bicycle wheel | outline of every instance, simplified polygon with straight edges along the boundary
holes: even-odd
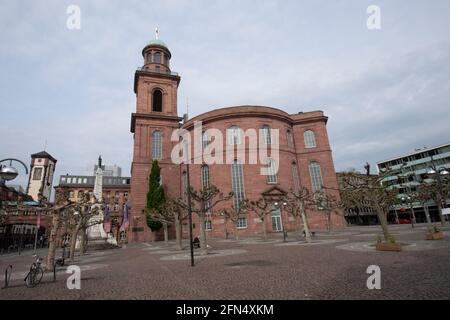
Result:
[[[42,268],[40,267],[39,267],[35,269],[35,287],[38,283],[39,284],[43,277],[44,272]]]
[[[36,265],[37,264],[33,263],[30,268],[30,270],[25,279],[26,285],[29,288],[34,287],[35,277],[35,273]]]

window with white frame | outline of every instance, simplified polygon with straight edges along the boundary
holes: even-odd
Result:
[[[203,165],[201,168],[201,178],[202,188],[208,188],[210,185],[210,173],[209,168],[207,165]],[[211,206],[211,202],[209,201],[208,200],[205,204],[206,210],[209,210]]]
[[[316,146],[316,141],[314,132],[312,130],[308,130],[304,132],[304,138],[305,148],[315,148]]]
[[[297,163],[294,161],[293,163],[292,161],[291,168],[293,180],[294,189],[295,191],[299,191],[300,189],[300,183],[299,179]]]
[[[287,130],[287,145],[289,149],[294,149],[294,145],[293,136],[291,130]]]
[[[244,218],[238,218],[238,220],[236,224],[237,228],[241,229],[242,228],[247,228],[247,218],[243,217]]]
[[[323,183],[320,165],[318,162],[314,161],[309,164],[309,170],[311,179],[312,191],[314,192],[319,191],[322,189]]]
[[[262,133],[263,137],[263,140],[265,144],[270,145],[271,143],[271,138],[270,127],[267,125],[263,125],[261,128]]]
[[[209,220],[205,220],[205,230],[208,231],[212,230],[212,221],[208,219]]]
[[[202,146],[203,150],[207,147],[209,142],[207,133],[205,130],[202,134]]]
[[[231,145],[241,144],[241,139],[240,128],[237,126],[233,125],[227,129],[227,136],[228,144]]]
[[[207,165],[203,165],[201,168],[201,177],[202,187],[205,188],[209,187],[210,185],[210,175],[209,166]]]
[[[232,182],[232,189],[234,193],[234,204],[236,208],[239,208],[240,202],[245,199],[244,181],[243,170],[243,165],[238,160],[234,160],[231,166]]]
[[[152,158],[155,159],[162,159],[162,136],[161,131],[157,130],[153,132],[152,137]]]
[[[267,183],[275,184],[277,183],[277,179],[276,164],[274,159],[269,158],[268,161],[268,168]]]

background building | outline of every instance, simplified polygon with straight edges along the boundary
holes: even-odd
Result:
[[[377,214],[374,208],[368,205],[360,207],[346,207],[343,213],[345,217],[346,222],[350,225],[373,225],[378,224],[378,219]],[[336,172],[339,188],[339,190],[343,190],[345,187],[344,180],[345,172]],[[356,173],[355,179],[359,180],[358,177],[364,174]]]
[[[28,183],[27,190],[27,194],[31,196],[34,200],[38,201],[38,196],[40,192],[46,199],[50,200],[51,192],[52,188],[53,176],[57,160],[48,153],[46,151],[42,151],[31,155],[31,166]]]
[[[233,190],[236,196],[230,202],[220,204],[224,207],[245,198],[256,201],[262,194],[276,196],[297,188],[306,187],[313,192],[320,190],[323,186],[338,197],[336,176],[326,128],[327,118],[322,111],[304,112],[289,114],[276,108],[261,106],[241,106],[218,109],[205,113],[180,123],[182,119],[177,115],[177,90],[180,80],[178,75],[169,69],[171,54],[165,43],[157,39],[151,41],[143,50],[144,66],[136,71],[134,85],[137,102],[136,111],[131,118],[131,131],[134,135],[131,194],[131,213],[129,241],[150,241],[153,236],[147,226],[144,211],[148,189],[148,181],[152,160],[158,160],[161,167],[162,183],[168,196],[181,197],[186,189],[186,166],[173,163],[171,159],[171,151],[179,141],[171,141],[172,132],[180,127],[192,132],[195,121],[202,121],[204,130],[211,128],[220,129],[224,138],[231,138],[233,146],[247,143],[245,137],[239,137],[240,130],[254,129],[263,131],[265,144],[270,144],[271,130],[279,129],[280,149],[280,160],[278,173],[267,176],[260,175],[261,163],[253,164],[241,163],[237,160],[227,164],[202,165],[198,164],[191,165],[191,186],[199,190],[202,185],[213,184],[226,194]],[[252,235],[262,233],[263,227],[272,232],[295,230],[299,228],[300,222],[287,215],[281,207],[273,209],[272,216],[267,218],[267,225],[262,225],[261,221],[251,213],[241,218],[238,223],[241,235]],[[225,236],[227,231],[231,233],[234,229],[231,223],[227,224],[219,217],[214,217],[206,226],[212,236]],[[312,229],[325,228],[325,216],[323,212],[318,211],[309,213],[309,221]],[[342,217],[333,214],[332,221],[334,225],[342,225]],[[194,233],[199,233],[198,221],[194,218]],[[208,145],[208,137],[203,136],[203,144]]]
[[[127,202],[130,195],[131,177],[111,176],[102,176],[102,189],[103,201],[109,208],[112,224],[112,231],[117,239],[118,233],[118,228],[121,221],[124,210],[124,206]],[[59,177],[59,185],[55,187],[56,196],[63,191],[69,194],[69,200],[73,201],[77,201],[83,192],[94,192],[95,175],[71,175],[67,174]],[[115,167],[113,166],[102,166],[102,168]],[[120,171],[120,167],[117,167],[116,174]]]
[[[418,149],[411,153],[399,156],[386,160],[377,162],[378,171],[390,168],[393,173],[384,180],[385,183],[398,191],[398,199],[407,198],[409,194],[417,191],[418,186],[425,182],[429,182],[436,178],[435,175],[429,175],[431,169],[435,168],[442,173],[450,170],[450,143],[428,148]],[[417,222],[426,222],[425,210],[423,204],[414,201],[413,206]],[[410,219],[410,213],[407,205],[398,203],[396,211],[400,219]],[[431,201],[425,205],[428,205],[430,217],[432,221],[439,221],[437,205],[435,201]],[[444,202],[448,204],[450,199],[447,197]],[[390,220],[394,219],[391,216]]]
[[[122,173],[122,168],[116,165],[102,165],[103,175],[103,176],[120,177],[121,177]],[[92,175],[95,176],[95,174],[98,168],[98,164],[95,164],[92,171]]]

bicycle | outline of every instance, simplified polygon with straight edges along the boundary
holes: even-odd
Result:
[[[26,287],[30,288],[34,287],[39,284],[43,276],[44,271],[43,270],[41,266],[42,262],[42,258],[38,257],[37,255],[33,255],[33,257],[36,257],[36,261],[32,263],[29,273],[27,275],[24,280],[26,283]]]

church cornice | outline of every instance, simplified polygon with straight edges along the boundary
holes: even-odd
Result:
[[[142,119],[161,120],[165,120],[173,122],[176,122],[178,125],[183,118],[177,116],[161,114],[151,113],[145,113],[147,114],[139,113],[132,113],[130,130],[133,134],[135,132],[136,120],[138,118]]]
[[[160,72],[158,72],[154,70],[148,70],[143,68],[139,68],[135,73],[134,84],[134,93],[137,94],[138,86],[138,81],[140,76],[149,76],[157,78],[174,80],[178,83],[176,84],[179,85],[181,79],[179,75],[175,72],[166,73]]]

